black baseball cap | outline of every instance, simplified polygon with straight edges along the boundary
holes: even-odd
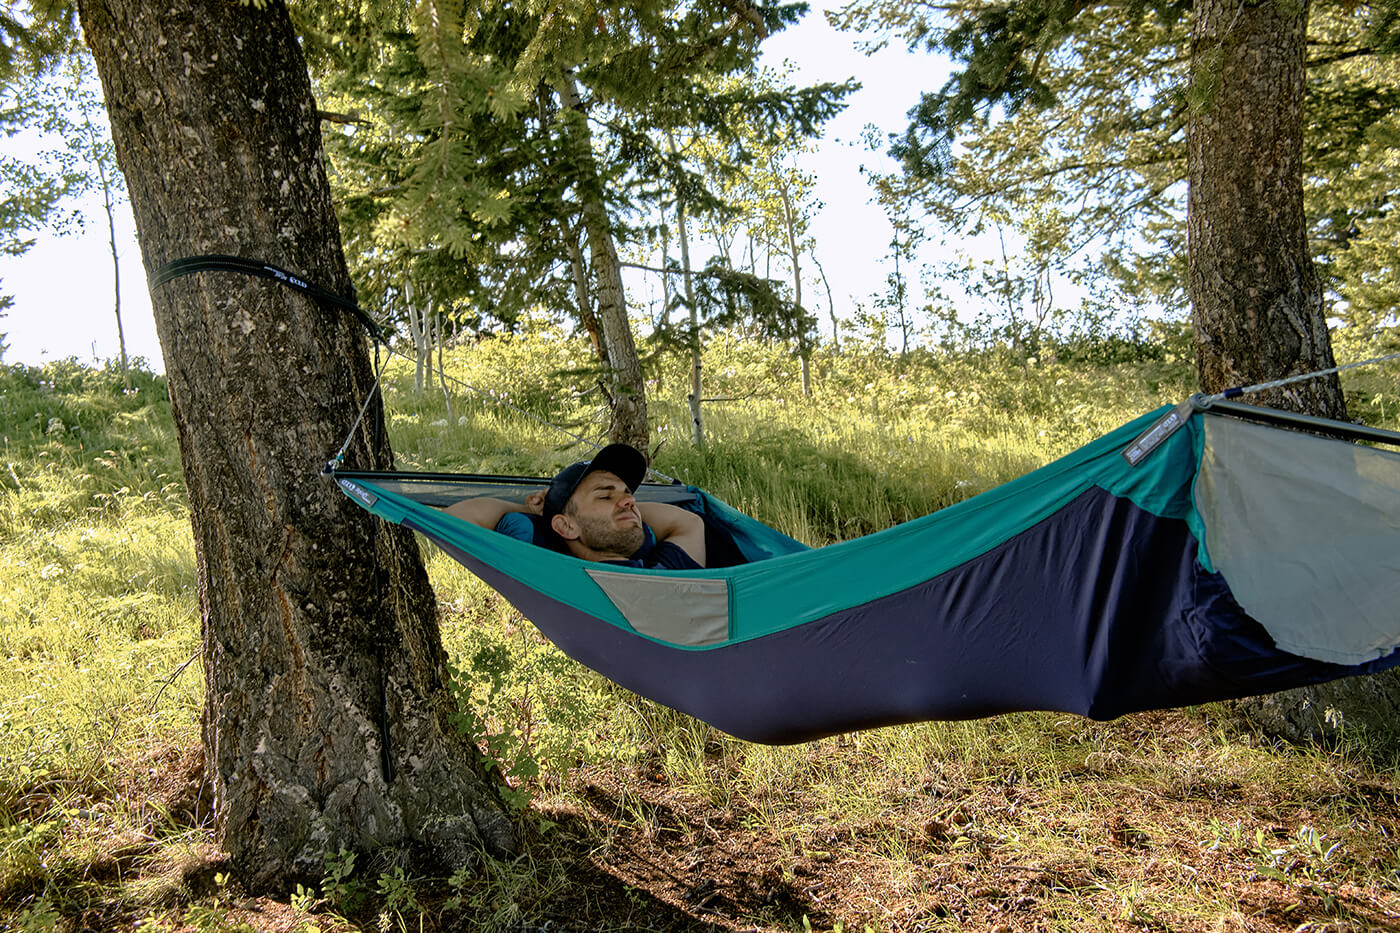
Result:
[[[592,472],[604,471],[614,474],[624,482],[630,492],[634,492],[646,476],[647,462],[645,456],[634,447],[624,444],[611,444],[602,448],[591,460],[577,462],[563,469],[552,479],[545,496],[543,508],[544,517],[548,519],[563,512],[566,504],[584,478]]]

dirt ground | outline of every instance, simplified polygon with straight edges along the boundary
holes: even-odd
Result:
[[[1211,815],[1225,825],[1235,813],[1250,826],[1269,816],[1268,840],[1292,841],[1325,799],[1276,801],[1266,788],[1183,785],[1179,793],[1127,795],[1066,846],[1040,848],[1007,844],[1005,828],[1026,820],[1045,831],[1040,791],[1012,780],[976,788],[916,787],[891,796],[890,808],[874,817],[835,820],[815,814],[775,832],[752,801],[715,801],[670,785],[659,767],[633,764],[582,768],[559,794],[539,801],[522,825],[522,856],[457,888],[410,871],[421,913],[388,912],[372,895],[358,908],[338,911],[281,897],[247,895],[223,877],[228,866],[209,840],[207,792],[197,748],[166,748],[131,766],[114,793],[127,806],[129,839],[110,839],[85,870],[114,891],[61,918],[59,929],[79,931],[256,931],[262,933],[367,930],[505,930],[523,933],[743,931],[904,931],[1199,930],[1226,933],[1264,931],[1400,931],[1400,879],[1359,887],[1343,871],[1329,874],[1295,861],[1275,873],[1242,847],[1203,847],[1200,840],[1165,831],[1173,814]],[[1381,781],[1347,789],[1382,836],[1400,837],[1400,787]],[[188,837],[176,854],[139,829],[142,821]],[[1189,721],[1167,713],[1141,721],[1145,730],[1189,728]],[[91,801],[91,812],[112,806],[114,801]]]

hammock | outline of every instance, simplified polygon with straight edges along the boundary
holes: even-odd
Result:
[[[675,503],[700,513],[710,529],[710,553],[743,563],[688,571],[641,570],[586,562],[454,519],[437,508],[476,494],[521,500],[547,479],[337,471],[333,476],[351,499],[384,519],[420,532],[500,592],[564,652],[619,684],[743,739],[778,744],[896,723],[980,717],[1021,710],[1056,710],[1104,720],[1132,712],[1259,694],[1392,667],[1400,657],[1400,453],[1261,424],[1243,418],[1300,418],[1228,402],[1203,411],[1185,405],[1150,413],[1038,471],[931,515],[854,540],[811,550],[691,486],[643,483],[638,498]],[[1312,427],[1354,427],[1306,418]]]

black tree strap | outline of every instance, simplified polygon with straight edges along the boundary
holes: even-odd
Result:
[[[150,274],[149,285],[153,289],[175,278],[201,271],[232,271],[274,280],[303,293],[316,300],[326,302],[356,315],[377,342],[386,343],[386,336],[382,327],[355,302],[315,285],[288,271],[268,263],[227,255],[212,254],[181,258],[167,263]]]

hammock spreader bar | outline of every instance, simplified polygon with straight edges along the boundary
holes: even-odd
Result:
[[[1277,427],[1294,428],[1318,435],[1350,441],[1361,441],[1400,446],[1400,433],[1373,427],[1260,406],[1223,400],[1227,394],[1207,395],[1199,393],[1169,410],[1122,451],[1123,458],[1133,467],[1144,461],[1156,448],[1189,422],[1193,412],[1210,412]]]
[[[352,313],[358,318],[377,342],[388,344],[385,330],[353,300],[320,287],[289,271],[269,263],[224,254],[208,254],[182,258],[169,262],[155,270],[149,277],[149,285],[153,289],[175,278],[202,271],[232,271],[276,281],[317,300],[325,302]]]
[[[1400,446],[1400,433],[1383,429],[1243,403],[1223,400],[1217,401],[1201,395],[1192,396],[1192,404],[1197,410],[1214,412],[1269,425],[1295,428],[1312,433],[1346,440],[1363,441]]]

